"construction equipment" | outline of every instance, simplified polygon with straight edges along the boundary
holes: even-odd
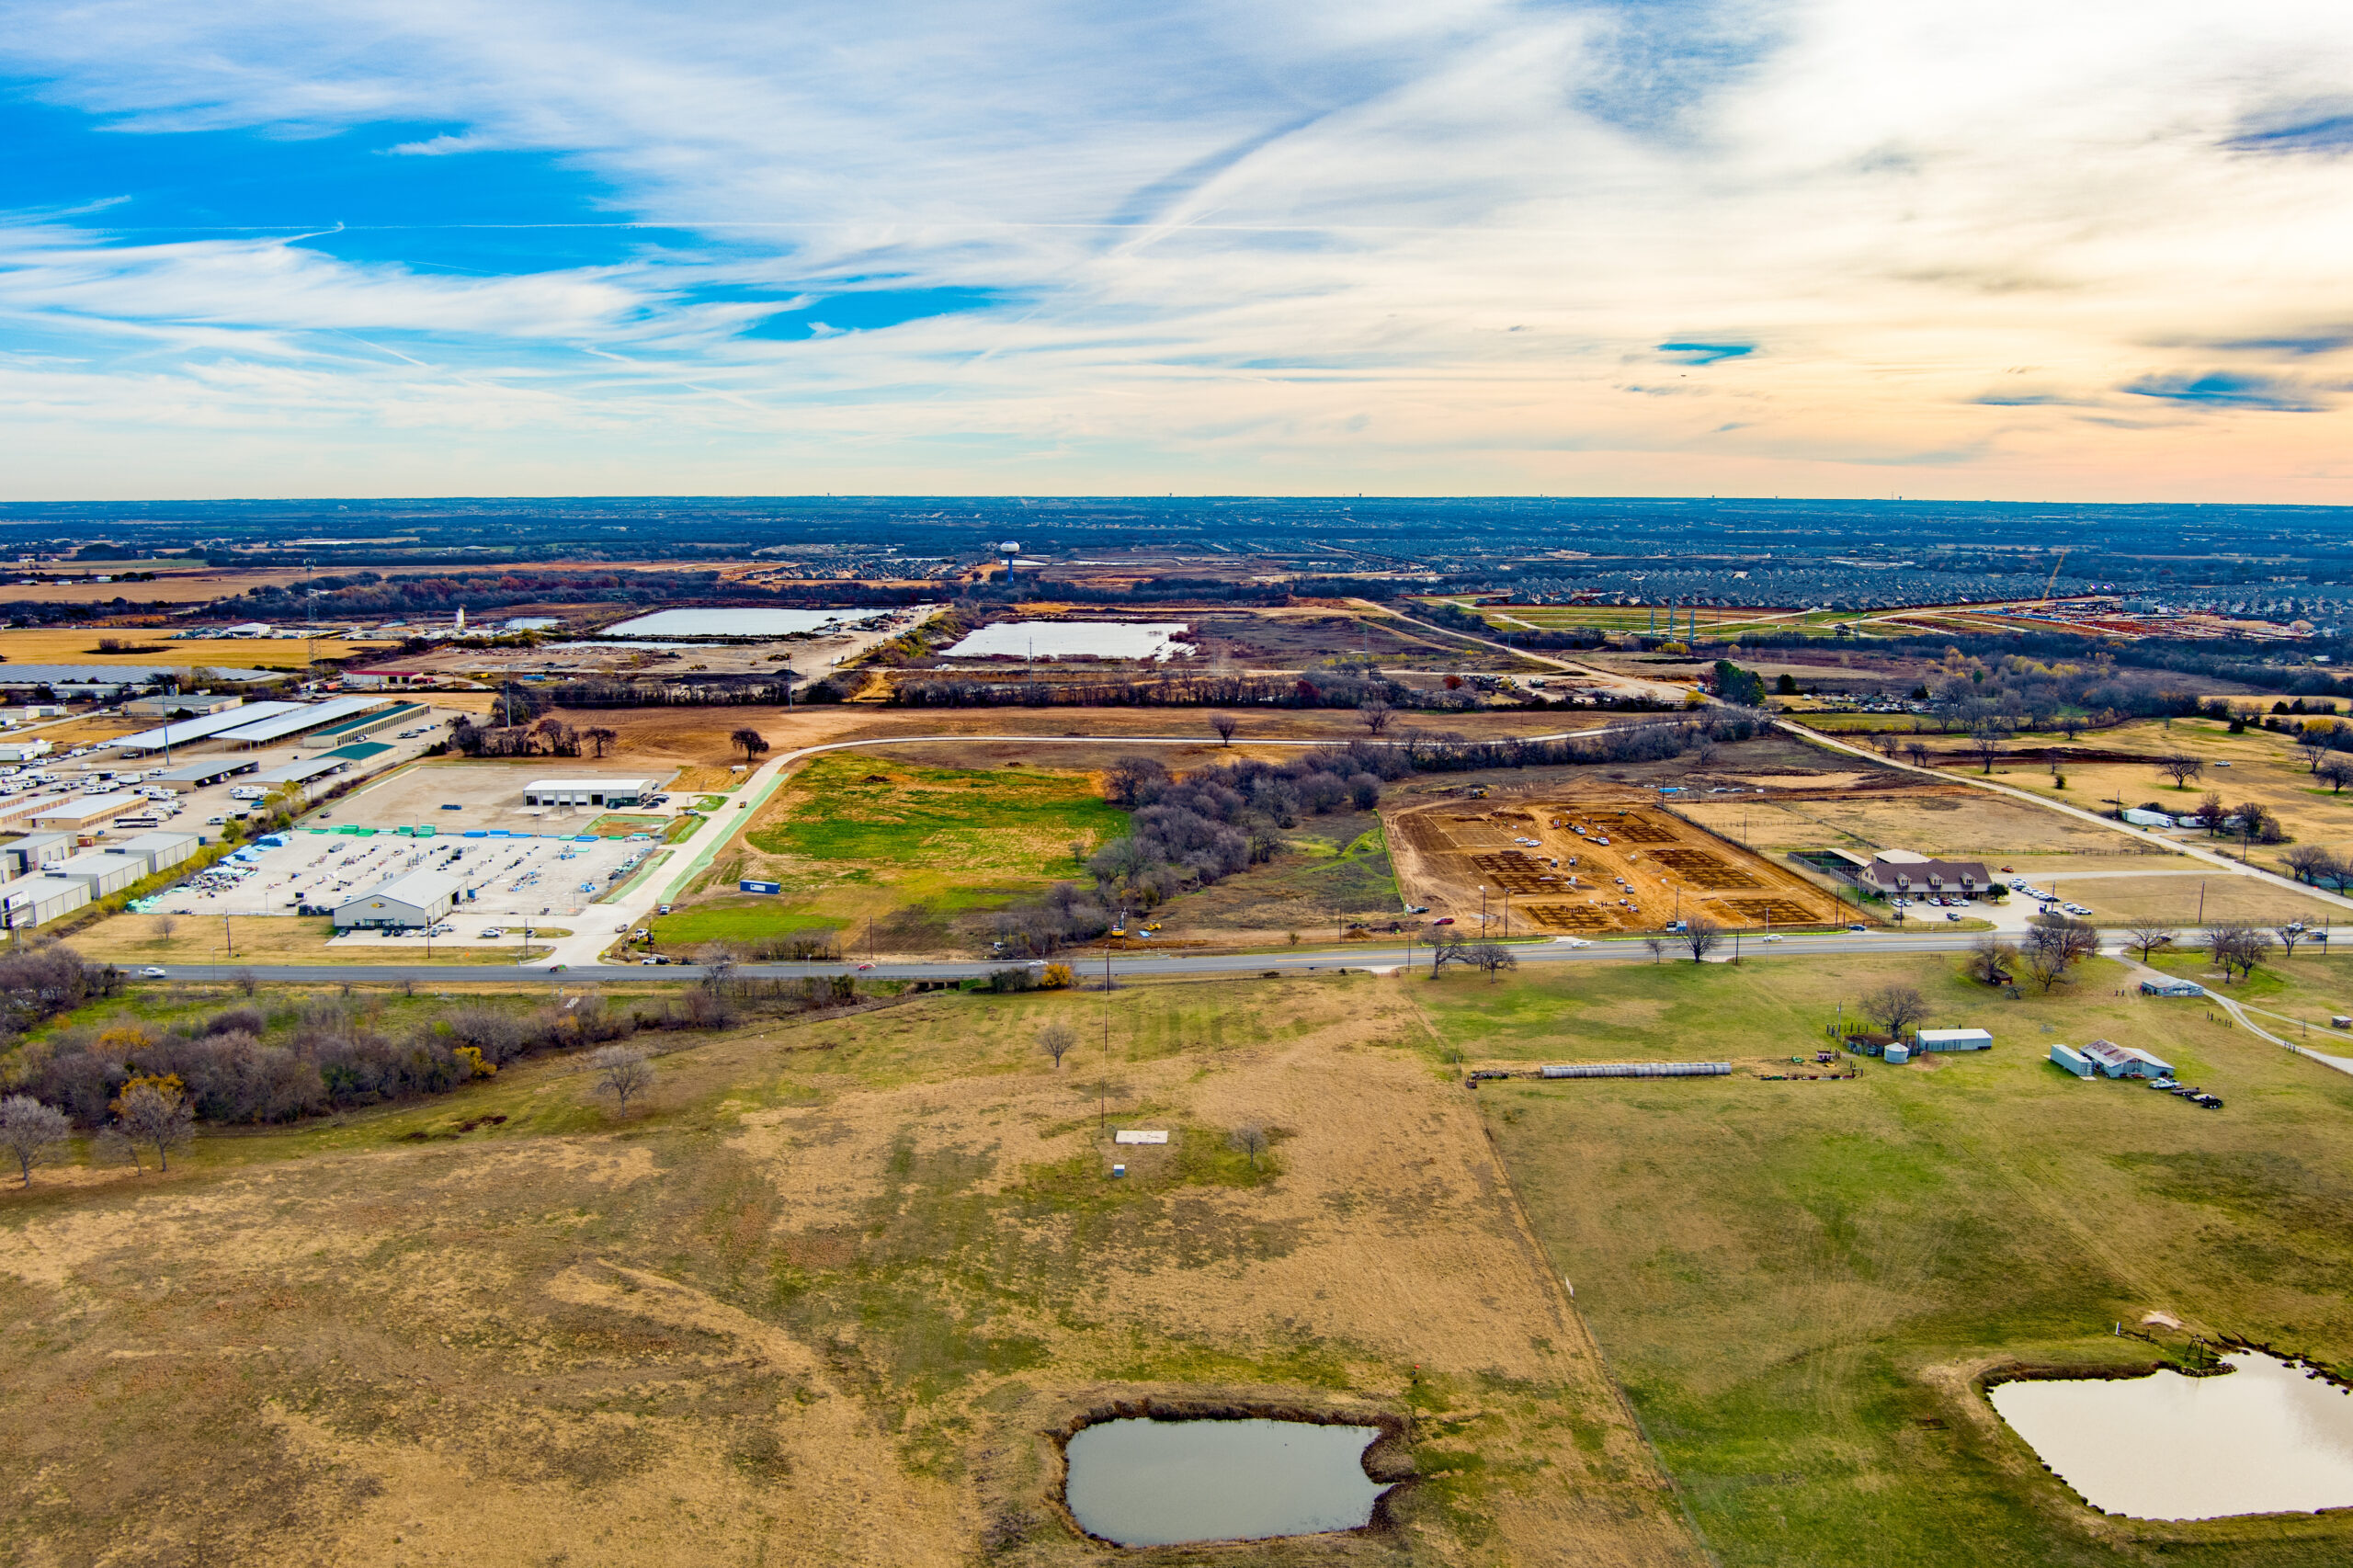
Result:
[[[2063,561],[2071,547],[2062,549],[2047,584],[2044,595],[2037,602],[2038,608],[2046,607],[2051,601],[2055,586],[2056,579],[2063,564]]]

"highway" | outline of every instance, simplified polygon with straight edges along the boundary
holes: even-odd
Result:
[[[247,972],[259,981],[317,984],[340,983],[449,984],[579,983],[591,981],[691,982],[704,977],[698,965],[641,966],[575,964],[551,970],[536,960],[511,967],[475,965],[165,965],[169,979],[205,982]],[[1396,943],[1369,944],[1241,954],[1115,953],[1108,967],[1113,979],[1314,972],[1389,968],[1407,962],[1408,948]],[[1764,937],[1744,935],[1736,943],[1729,936],[1710,960],[1860,955],[1873,953],[1954,953],[1967,950],[1984,932],[1871,932]],[[779,978],[850,974],[870,979],[951,981],[987,974],[1008,965],[1001,960],[879,963],[869,967],[847,963],[745,963],[732,971],[739,978]],[[1652,961],[1640,940],[1611,939],[1577,947],[1565,942],[1511,944],[1519,963]],[[1098,983],[1105,971],[1102,951],[1081,949],[1062,955],[1086,983]],[[1410,948],[1414,960],[1427,963],[1431,948],[1418,940]]]

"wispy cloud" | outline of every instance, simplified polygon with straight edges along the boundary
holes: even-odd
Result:
[[[747,488],[1677,489],[1879,492],[1883,464],[1910,464],[1963,494],[2144,493],[2152,483],[2338,497],[2353,468],[2334,381],[2263,373],[2343,349],[2341,277],[2353,226],[2353,161],[2338,157],[2353,6],[2294,0],[2223,19],[2200,0],[1989,1],[1964,13],[1863,0],[1309,0],[1298,6],[821,0],[783,9],[625,0],[470,6],[441,0],[254,0],[234,8],[97,0],[13,14],[0,63],[55,112],[0,201],[0,414],[45,454],[0,485],[255,490],[330,471],[352,483],[465,487]],[[448,430],[499,430],[497,447],[452,455]],[[190,444],[168,433],[199,426],[239,439]],[[2085,407],[2146,413],[2094,426]]]

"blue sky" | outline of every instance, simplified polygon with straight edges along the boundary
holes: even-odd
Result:
[[[2353,7],[2290,0],[2229,15],[2184,0],[1908,7],[1858,1],[1349,4],[679,5],[255,0],[233,8],[103,0],[12,12],[0,62],[0,496],[879,491],[1574,493],[2353,499],[2353,305],[2341,282],[2353,214]]]

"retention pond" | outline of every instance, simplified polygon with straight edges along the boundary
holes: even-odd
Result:
[[[2353,1506],[2353,1394],[2287,1362],[2254,1351],[2223,1358],[2234,1369],[2227,1375],[2192,1378],[2166,1370],[2131,1380],[2024,1380],[1999,1383],[1988,1392],[1995,1408],[2049,1467],[2093,1506],[2109,1513],[2154,1520],[2180,1520]]]
[[[1066,1498],[1074,1517],[1087,1533],[1127,1547],[1303,1535],[1360,1528],[1369,1524],[1385,1486],[1370,1479],[1362,1462],[1366,1449],[1383,1435],[1378,1426],[1257,1419],[1130,1419],[1108,1420],[1086,1426],[1068,1440]]]

